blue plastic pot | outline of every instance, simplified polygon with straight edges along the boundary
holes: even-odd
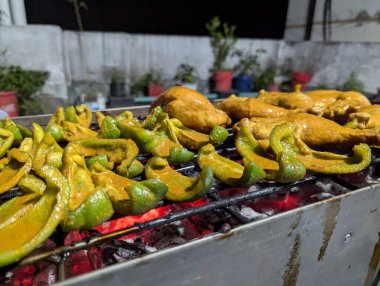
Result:
[[[241,74],[236,76],[235,76],[233,80],[233,88],[239,92],[248,92],[252,91],[253,87],[253,85],[252,76],[248,75]]]

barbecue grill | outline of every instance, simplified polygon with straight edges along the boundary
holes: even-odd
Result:
[[[248,188],[228,187],[218,181],[206,198],[187,203],[174,203],[164,202],[156,208],[140,216],[116,217],[91,231],[77,231],[67,234],[57,230],[47,242],[17,265],[13,265],[2,270],[0,283],[15,285],[45,285],[53,283],[60,285],[147,285],[151,283],[158,285],[353,285],[372,285],[376,279],[380,255],[380,152],[373,150],[373,159],[370,167],[359,173],[339,176],[309,175],[302,180],[291,184],[261,182]],[[239,156],[234,147],[232,136],[216,149],[223,156],[238,160]],[[51,115],[18,118],[13,121],[30,127],[33,121],[45,126]],[[195,175],[200,171],[193,162],[179,166],[177,170],[187,175]],[[145,116],[148,112],[148,106],[127,108],[137,116]],[[104,112],[115,115],[126,109],[109,109]],[[16,195],[19,190],[13,189],[0,199]],[[142,155],[138,159],[143,161],[148,158]]]

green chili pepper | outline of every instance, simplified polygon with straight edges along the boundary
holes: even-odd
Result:
[[[253,184],[265,178],[266,174],[257,164],[247,158],[243,158],[244,167],[237,163],[233,161],[223,157],[216,153],[213,145],[209,144],[200,149],[198,156],[198,161],[199,165],[203,170],[207,167],[211,168],[213,172],[215,177],[227,184],[234,186],[248,186]]]
[[[62,124],[63,130],[63,137],[65,140],[70,142],[80,140],[92,138],[96,137],[98,134],[98,132],[94,131],[89,128],[83,126],[78,123],[73,123],[68,121],[64,121]]]
[[[89,169],[91,169],[93,165],[93,164],[97,163],[106,168],[112,171],[114,163],[108,161],[107,156],[104,154],[100,154],[98,155],[97,155],[88,159],[86,162],[87,165]]]
[[[162,113],[162,108],[159,106],[158,106],[153,109],[141,125],[141,127],[149,130],[153,130],[156,124],[159,117]]]
[[[202,197],[208,193],[213,185],[214,179],[212,171],[210,167],[207,167],[200,173],[198,178],[193,178],[187,177],[172,169],[169,165],[167,160],[157,157],[152,157],[148,162],[145,171],[146,178],[151,179],[159,179],[165,183],[168,188],[165,198],[169,200],[179,202],[196,200]]]

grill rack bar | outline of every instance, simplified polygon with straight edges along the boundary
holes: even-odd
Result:
[[[106,234],[97,236],[67,245],[62,246],[28,257],[21,261],[18,265],[21,266],[29,265],[38,261],[46,259],[59,262],[63,257],[69,253],[90,247],[112,239],[117,239],[124,236],[138,232],[142,230],[154,228],[187,218],[196,215],[222,208],[232,206],[245,201],[254,199],[286,190],[295,186],[299,186],[316,180],[317,176],[311,176],[300,181],[281,186],[268,187],[254,192],[250,192],[223,199],[217,200],[205,205],[188,209],[171,214],[146,222],[137,224],[131,227]]]

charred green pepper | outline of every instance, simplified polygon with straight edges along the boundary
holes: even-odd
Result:
[[[169,200],[179,202],[196,200],[202,197],[209,192],[213,184],[214,180],[213,174],[211,168],[207,167],[201,171],[198,178],[193,178],[187,177],[172,169],[169,165],[167,160],[157,157],[152,157],[148,162],[145,171],[146,178],[151,179],[156,178],[164,182],[168,188],[165,198]]]
[[[243,158],[244,167],[241,165],[233,161],[223,157],[216,153],[213,145],[209,144],[200,149],[198,156],[198,163],[201,168],[204,169],[207,167],[211,168],[213,172],[215,177],[227,184],[234,186],[248,186],[253,184],[265,178],[266,174],[257,164],[247,158]]]

